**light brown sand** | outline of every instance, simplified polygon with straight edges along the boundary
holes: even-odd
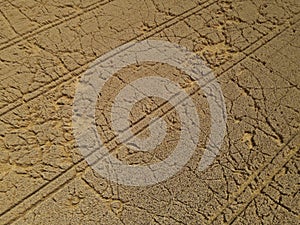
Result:
[[[264,1],[260,0],[230,1],[193,0],[183,1],[136,0],[70,1],[1,0],[0,5],[0,208],[0,224],[98,224],[102,225],[183,224],[251,224],[290,225],[299,223],[299,175],[300,69],[299,65],[300,43],[299,0]],[[110,126],[110,106],[118,92],[131,81],[154,73],[178,83],[191,97],[195,102],[201,125],[201,135],[195,154],[186,166],[172,178],[150,187],[129,187],[111,182],[92,170],[78,150],[72,132],[72,106],[76,87],[84,72],[96,58],[129,41],[146,39],[164,40],[179,44],[198,54],[214,72],[222,89],[227,109],[227,133],[219,155],[211,166],[203,172],[196,170],[210,131],[210,118],[207,101],[201,89],[184,73],[168,65],[157,63],[146,63],[131,65],[121,70],[107,83],[98,102],[96,114],[98,132],[114,156],[130,164],[149,164],[166,159],[178,142],[180,123],[178,115],[171,105],[158,98],[147,98],[135,105],[131,113],[132,130],[139,133],[141,138],[149,136],[147,126],[152,116],[164,117],[168,126],[168,133],[163,142],[157,149],[144,153],[134,151],[119,144]]]

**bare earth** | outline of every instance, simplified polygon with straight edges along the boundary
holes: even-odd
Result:
[[[296,225],[300,222],[299,163],[300,133],[300,1],[296,0],[185,0],[106,0],[70,1],[0,0],[0,208],[0,224],[39,224],[160,225],[206,225],[210,224],[259,225]],[[141,41],[146,39],[167,41],[181,45],[200,56],[212,70],[222,89],[227,109],[227,131],[220,153],[209,167],[203,171],[196,170],[207,142],[210,129],[210,114],[208,104],[201,88],[186,74],[170,65],[159,63],[136,63],[120,70],[107,82],[99,97],[96,109],[96,122],[99,135],[113,156],[126,163],[144,165],[155,163],[167,158],[179,141],[181,122],[176,110],[162,99],[156,97],[146,98],[136,104],[130,113],[131,129],[142,139],[150,135],[147,125],[155,115],[165,119],[168,129],[164,140],[155,150],[144,152],[132,150],[118,141],[111,127],[110,111],[114,98],[127,85],[138,78],[155,75],[167,78],[179,84],[195,103],[201,124],[199,142],[191,160],[173,177],[152,186],[138,187],[125,186],[106,179],[90,167],[79,150],[73,134],[72,117],[74,95],[79,81],[94,60],[106,53],[130,41]]]

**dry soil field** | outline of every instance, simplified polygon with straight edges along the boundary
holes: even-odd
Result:
[[[298,225],[300,218],[299,169],[300,125],[300,0],[74,0],[70,1],[24,0],[0,0],[0,224],[32,225],[36,224],[113,225],[207,225],[211,224],[256,225]],[[189,57],[181,60],[182,54]]]

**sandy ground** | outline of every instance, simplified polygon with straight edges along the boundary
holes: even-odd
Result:
[[[190,0],[186,1],[132,0],[47,1],[25,0],[0,0],[0,213],[0,224],[98,224],[102,225],[183,224],[193,225],[204,224],[255,224],[286,225],[299,224],[300,202],[299,188],[300,104],[300,69],[299,65],[300,47],[300,2],[296,0],[237,0]],[[119,184],[103,177],[90,166],[80,152],[73,135],[72,116],[73,101],[79,81],[91,64],[100,56],[130,41],[141,41],[146,39],[167,41],[178,44],[197,54],[211,68],[223,92],[227,111],[226,134],[219,154],[207,169],[199,171],[197,167],[205,148],[210,130],[210,111],[203,90],[185,73],[167,64],[146,62],[134,64],[120,70],[109,79],[99,96],[96,109],[96,124],[99,135],[113,156],[128,164],[151,164],[167,158],[179,141],[181,123],[179,115],[169,103],[158,97],[145,98],[134,105],[130,114],[131,129],[141,138],[149,136],[148,122],[156,115],[165,120],[168,128],[163,142],[154,150],[147,152],[134,151],[118,141],[111,127],[110,109],[117,94],[127,85],[136,79],[155,74],[178,83],[194,101],[201,126],[199,141],[192,158],[178,173],[166,180],[151,186],[135,187]]]

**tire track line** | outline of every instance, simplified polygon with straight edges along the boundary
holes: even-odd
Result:
[[[93,59],[88,61],[83,65],[78,68],[68,72],[57,79],[41,87],[30,93],[24,95],[24,96],[5,106],[0,109],[0,116],[2,116],[8,112],[18,107],[24,103],[29,101],[45,93],[67,81],[75,78],[85,71],[85,67],[96,59]],[[152,36],[173,25],[204,9],[216,3],[216,1],[209,0],[204,3],[200,5],[188,10],[177,16],[169,20],[164,22],[157,27],[143,35],[140,35],[125,42],[144,40]],[[114,47],[116,48],[124,44],[123,42],[121,45]]]
[[[81,159],[73,165],[69,167],[66,171],[58,175],[53,180],[57,179],[58,177],[62,177],[64,174],[69,172],[69,170],[73,169],[73,167],[79,164],[84,163],[85,163],[85,160],[83,159]],[[42,202],[42,200],[38,200],[38,202],[34,204],[29,208],[27,208],[27,212],[31,210],[38,205],[38,203]],[[240,189],[240,193],[242,193],[244,189],[248,186],[249,183],[245,183],[242,185],[243,189]],[[44,199],[49,197],[50,196],[56,192],[51,191],[51,192],[48,193]],[[172,107],[164,116],[168,114],[168,113],[172,111],[173,107]],[[251,178],[253,179],[257,176],[253,176]],[[61,188],[57,187],[56,190],[60,189]],[[254,175],[258,174],[257,171]],[[267,41],[263,43],[267,43],[269,41]],[[198,92],[196,91],[195,91],[194,94]],[[41,192],[43,193],[43,189]],[[154,110],[158,110],[158,107],[157,109]],[[32,197],[34,194],[33,192]],[[110,140],[111,141],[115,139]],[[46,183],[45,187],[47,185]],[[15,220],[19,218],[14,219]],[[278,35],[281,33],[277,34]],[[40,190],[36,191],[37,192]],[[245,58],[247,58],[246,56]],[[160,107],[162,107],[161,105]]]
[[[53,179],[57,179],[56,178],[61,176],[66,172],[72,168],[74,168],[72,167],[83,161],[85,159],[82,159],[76,163],[68,168],[67,170],[60,174],[56,177]],[[274,38],[280,34],[287,29],[288,28],[284,29],[280,32],[275,35],[267,41],[265,42],[264,43],[264,44],[260,45],[260,47],[264,45],[266,43]],[[228,68],[223,73],[227,71],[240,62],[244,60],[242,59],[240,60],[235,64],[231,66]],[[30,195],[32,195],[36,192],[38,192],[41,188],[35,191],[35,192]],[[253,52],[259,48],[259,45],[258,48],[254,49]],[[154,32],[153,36],[156,33],[158,32]],[[247,56],[244,57],[244,58],[245,59]],[[193,92],[195,93],[198,91]],[[5,214],[4,212],[2,215]],[[26,199],[25,197],[24,201]],[[251,47],[250,45],[249,48]],[[54,180],[50,181],[51,182]],[[7,211],[9,211],[8,209]]]
[[[278,33],[270,37],[265,40],[258,40],[258,42],[253,45],[249,46],[244,49],[248,49],[251,48],[252,50],[247,53],[244,57],[236,62],[232,65],[231,65],[220,73],[221,74],[213,79],[214,80],[221,76],[226,72],[233,68],[233,67],[237,65],[253,54],[257,50],[273,40],[285,31],[291,27],[286,27],[282,29],[281,30],[280,28]],[[250,176],[247,181],[243,183],[238,191],[232,196],[233,200],[223,209],[223,207],[221,208],[220,213],[224,211],[228,205],[230,205],[236,197],[240,196],[243,192],[256,177],[260,174],[264,167],[265,167],[269,164],[265,163],[260,169],[256,171],[251,175]],[[173,107],[171,107],[167,110],[163,116],[163,117],[166,116],[173,111],[176,106],[181,103],[179,103]],[[163,106],[167,104],[168,103],[164,103],[160,105],[154,110],[150,113],[153,113],[161,109],[162,109]],[[199,92],[201,89],[201,87],[199,87],[189,96],[192,96]],[[274,158],[284,149],[280,149],[270,161],[270,162],[274,160]],[[141,133],[144,129],[145,127],[140,128],[135,135]],[[209,221],[209,224],[213,222],[217,217],[219,214],[212,217],[212,221]],[[289,141],[287,142],[283,148],[289,144],[297,135],[296,135]],[[143,118],[139,121],[136,123],[137,127],[139,123],[145,119]],[[115,146],[110,152],[116,149],[119,146]],[[116,139],[117,138],[112,138],[108,143]],[[88,157],[95,153],[96,152],[92,152],[92,153],[88,155]],[[153,120],[149,125],[155,122],[157,120]],[[299,20],[297,20],[294,26],[296,26],[297,22],[299,22]],[[129,140],[134,137],[132,136],[127,139]],[[182,102],[186,100],[188,98],[184,98]],[[97,163],[97,161],[92,164],[93,165]],[[205,86],[204,84],[202,87]]]
[[[52,22],[34,30],[30,31],[26,33],[21,36],[16,37],[0,45],[0,51],[5,49],[20,42],[25,41],[30,38],[40,33],[57,26],[73,19],[74,19],[99,7],[107,4],[114,1],[115,0],[102,0],[104,1],[97,2],[90,5],[81,9],[80,11],[72,13],[65,17],[61,19],[56,20]]]
[[[211,80],[207,83],[206,84],[199,87],[194,91],[191,93],[189,97],[194,95],[200,91],[204,86],[220,77],[225,73],[227,72],[235,66],[237,65],[253,54],[253,53],[261,47],[262,47],[277,37],[289,28],[290,27],[288,27],[281,30],[275,35],[270,37],[270,39],[265,40],[267,41],[262,42],[262,44],[257,46],[257,48],[253,48],[251,52],[247,54],[245,54],[245,56],[233,64],[226,68],[226,65],[224,70],[221,69],[221,70],[220,74],[213,79]],[[165,108],[163,111],[167,112],[162,116],[165,116],[173,111],[175,107],[185,101],[188,98],[183,98],[183,101],[165,110]],[[163,107],[168,104],[165,101],[164,103],[160,104],[157,108],[150,112],[149,116],[153,113],[157,112],[158,110],[162,110],[162,107]],[[132,124],[134,126],[138,126],[144,119],[145,118],[142,118],[136,122]],[[143,127],[142,129],[138,130],[135,135],[140,134],[144,129]],[[114,138],[113,138],[106,143],[104,144],[108,144],[112,141],[116,139]],[[149,125],[153,124],[156,120],[153,120]],[[252,44],[249,48],[253,47]],[[132,136],[128,138],[132,138],[134,136]],[[177,95],[175,94],[173,97],[174,97]],[[114,149],[118,147],[116,145],[116,147]],[[125,131],[128,130],[127,128]],[[248,49],[248,47],[247,48],[244,49]],[[259,39],[258,42],[260,41]]]
[[[271,165],[272,161],[274,161],[288,146],[293,140],[295,140],[299,133],[296,133],[296,134],[292,136],[288,142],[281,148],[277,151],[275,155],[265,163],[247,179],[247,181],[242,184],[239,190],[237,190],[234,195],[229,198],[231,198],[227,203],[227,204],[220,209],[215,215],[211,217],[207,224],[212,224],[224,211],[226,209],[237,199],[254,180],[256,178],[264,172],[269,169],[268,166]],[[279,164],[279,166],[274,169],[272,175],[268,177],[266,181],[264,181],[262,185],[252,194],[250,198],[250,202],[252,201],[253,196],[257,196],[258,192],[259,192],[267,185],[268,185],[272,178],[273,177],[279,172],[275,172],[279,170],[280,170],[297,151],[299,151],[299,148],[296,148],[289,152],[288,156],[284,159],[283,163]],[[242,210],[240,210],[235,214],[239,214],[242,213]],[[232,221],[234,220],[235,216],[233,216]],[[242,208],[246,208],[246,205],[245,207]]]
[[[59,85],[71,79],[75,79],[74,77],[78,76],[85,71],[85,67],[89,64],[93,62],[95,59],[88,61],[84,64],[78,68],[68,72],[57,79],[52,81],[49,83],[37,89],[30,93],[24,95],[24,96],[5,106],[0,109],[0,116],[2,116],[8,112],[31,100],[32,99],[37,97],[44,93],[49,91]],[[170,27],[175,24],[202,10],[203,9],[207,8],[217,2],[209,0],[199,6],[197,6],[163,23],[159,26],[148,32],[146,34],[140,35],[135,38],[130,39],[130,40],[126,42],[135,41],[139,41],[144,40],[160,32],[165,29]],[[241,53],[245,51],[246,55],[252,54],[256,50],[261,47],[260,41],[270,34],[268,34],[254,42],[249,46],[241,50]],[[255,49],[249,53],[248,52],[251,48],[252,47]],[[284,24],[279,27],[283,28]],[[223,69],[224,65],[219,68]],[[116,48],[122,45],[116,46]],[[299,22],[297,20],[295,23]],[[274,31],[277,32],[279,31]],[[226,68],[226,63],[225,66]]]
[[[27,197],[31,197],[34,196],[35,193],[40,192],[41,192],[43,188],[47,187],[48,184],[49,186],[51,182],[53,183],[57,179],[63,177],[64,174],[68,174],[66,173],[74,168],[73,167],[85,160],[83,159],[80,160],[71,166],[66,170],[60,174],[59,174],[52,180],[48,183],[43,186],[19,202],[19,203],[12,207],[10,209],[0,215],[3,215],[7,213],[17,206],[22,203],[22,202],[27,200]],[[283,29],[279,29],[279,32],[266,41],[261,45],[260,45],[251,52],[254,52],[261,47],[270,41],[275,38],[280,34],[285,31],[288,27]],[[230,69],[234,66],[242,61],[247,58],[250,54],[246,54],[245,57],[244,57],[236,63],[234,65],[230,66],[217,77],[219,77],[224,73]],[[148,32],[150,33],[154,32],[153,34],[149,36],[143,35],[140,37],[145,39],[154,35],[158,32],[161,32],[159,31],[155,32],[155,28],[154,31],[150,32],[152,31]],[[37,205],[38,204],[34,204],[33,206],[26,209],[26,210],[30,210],[33,207]],[[267,36],[269,36],[267,35],[259,39],[259,41]],[[251,44],[247,49],[253,46]],[[171,26],[176,23],[173,23],[169,26]],[[58,190],[59,189],[59,185],[56,189]],[[65,79],[68,81],[70,81],[70,79]],[[161,29],[166,29],[164,28],[158,28]],[[54,193],[55,192],[51,192],[50,194]],[[28,101],[32,99],[32,98],[28,100]],[[174,20],[174,19],[175,18],[171,19]],[[180,21],[179,19],[178,23]],[[45,198],[47,196],[46,194]],[[29,200],[28,200],[29,202],[31,201]]]
[[[40,193],[49,185],[53,183],[57,183],[56,180],[59,179],[63,180],[64,175],[69,173],[69,171],[73,170],[75,166],[81,163],[85,163],[85,159],[81,159],[77,162],[76,162],[64,171],[53,178],[53,179],[22,199],[6,210],[0,214],[1,220],[6,221],[5,224],[9,223],[12,221],[14,221],[20,217],[22,213],[16,212],[19,216],[15,217],[12,215],[15,213],[10,213],[12,210],[21,205],[27,204],[31,206],[28,207],[24,206],[18,211],[28,211],[38,203],[32,203],[30,199],[33,198],[36,194],[41,195]],[[147,33],[143,35],[137,37],[142,40],[152,36],[160,32],[167,27],[169,27],[181,21],[199,11],[203,9],[208,7],[217,2],[208,0],[208,1],[200,6],[196,6],[190,10],[184,12],[176,17],[169,20],[163,23],[158,27],[155,28]],[[84,66],[93,61],[92,59],[91,61],[87,63],[79,68],[69,73],[65,77],[59,81],[54,81],[51,86],[47,91],[41,90],[39,94],[35,96],[32,96],[15,104],[12,110],[29,101],[40,95],[50,91],[65,82],[71,82],[75,79],[73,73],[78,72],[74,75],[79,75],[78,71],[84,72]],[[50,194],[43,194],[44,198],[54,192],[47,192]],[[8,112],[8,111],[0,113],[0,116]],[[59,190],[59,184],[56,189]],[[137,39],[132,39],[132,41]]]
[[[253,46],[249,46],[249,48],[251,48],[253,49],[247,54],[245,54],[245,57],[235,63],[225,70],[218,76],[219,77],[223,74],[228,71],[232,68],[237,65],[244,60],[250,56],[257,50],[261,47],[262,47],[277,37],[289,28],[290,27],[286,27],[286,28],[281,29],[280,28],[278,33],[274,35],[269,38],[267,38],[267,40],[261,42],[259,41],[261,40],[257,41],[261,43],[261,45],[258,45],[254,48],[252,48]],[[239,196],[254,179],[259,175],[260,171],[260,170],[256,171],[255,171],[241,187],[236,193],[238,193],[235,195]],[[163,103],[157,108],[150,113],[152,113],[156,111],[161,109],[166,103]],[[174,110],[174,107],[169,108],[167,111],[164,115],[165,116]],[[201,87],[200,87],[189,96],[192,96],[198,92],[200,89],[201,91]],[[144,130],[144,127],[143,127],[139,130],[138,130],[136,134],[138,134]],[[116,138],[112,138],[109,142],[114,140]],[[118,147],[119,146],[117,146],[113,148],[112,151]],[[89,156],[93,154],[95,152],[92,152],[92,153],[87,156]],[[155,122],[154,120],[153,122],[149,124],[151,124]],[[134,136],[132,136],[128,139],[130,139]],[[94,162],[95,165],[98,162]],[[248,48],[248,47],[246,48],[247,50]],[[217,76],[216,78],[214,79],[217,79]],[[185,100],[184,98],[183,102]],[[275,154],[274,158],[276,156]],[[232,197],[235,198],[235,196]],[[141,119],[142,120],[145,118]],[[139,120],[138,123],[140,122]]]
[[[288,153],[287,157],[279,164],[279,166],[274,169],[269,177],[266,178],[265,182],[263,182],[261,186],[258,188],[256,190],[250,197],[248,201],[249,202],[244,203],[242,207],[237,211],[229,221],[228,224],[230,224],[230,225],[237,219],[239,215],[243,213],[250,204],[261,192],[265,187],[271,183],[273,179],[281,170],[289,161],[299,150],[299,146],[298,148],[296,147]],[[275,156],[273,160],[272,158],[272,162],[275,158]],[[276,156],[278,156],[277,154]],[[294,137],[295,139],[295,136]]]
[[[7,210],[6,214],[3,215],[5,216],[1,216],[0,224],[10,224],[12,223],[26,214],[30,209],[35,207],[40,203],[51,197],[51,195],[55,193],[70,183],[76,178],[77,174],[76,168],[72,167],[65,172],[64,171],[64,176],[56,176],[51,182],[47,183],[42,186],[44,191],[45,192],[34,192],[28,196],[28,197],[27,201],[21,200],[17,202],[14,206]],[[18,211],[13,213],[9,213],[14,207],[18,206]],[[80,165],[86,163],[84,162],[80,163],[82,164],[77,164],[77,166],[82,166]],[[28,208],[29,203],[30,204],[30,208]]]

